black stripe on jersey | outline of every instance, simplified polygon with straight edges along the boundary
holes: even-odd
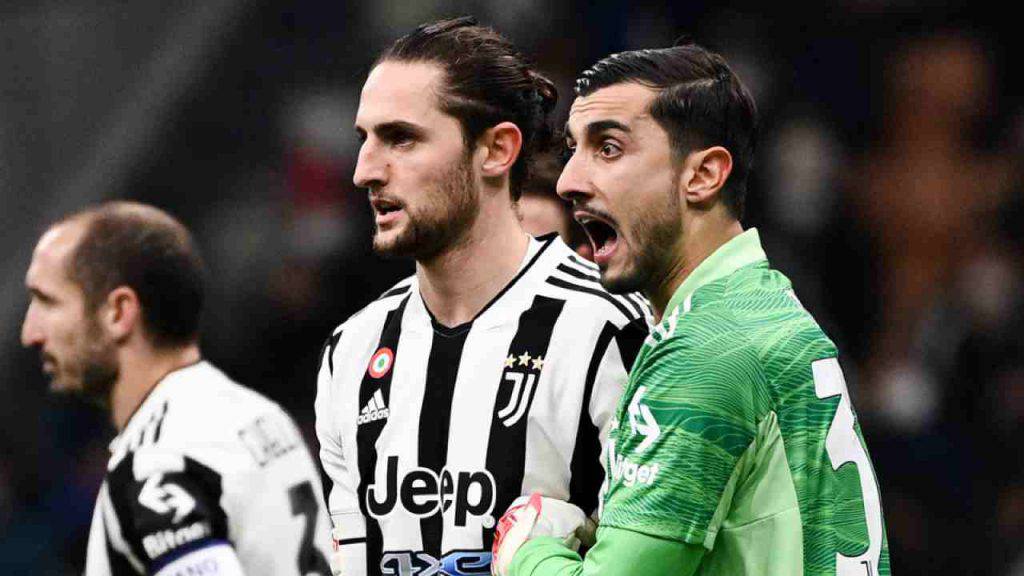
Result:
[[[588,283],[600,285],[600,280],[599,276],[593,276],[570,266],[560,263],[556,269]],[[644,314],[643,308],[635,301],[629,298],[629,295],[609,295],[620,302],[624,301],[630,305],[638,315],[643,316]]]
[[[649,333],[647,324],[645,318],[638,318],[628,323],[619,330],[615,337],[624,366],[628,372],[631,371],[636,358],[642,345]]]
[[[632,300],[640,305],[647,315],[651,315],[651,310],[648,301],[638,294],[636,293],[630,293],[625,296]]]
[[[599,297],[614,305],[627,319],[631,320],[636,317],[636,313],[631,312],[624,304],[614,297],[601,289],[578,285],[554,276],[547,278],[546,282],[554,286],[574,291],[591,294]]]
[[[514,499],[520,495],[525,467],[527,426],[530,406],[535,395],[543,367],[537,369],[527,356],[535,360],[546,358],[555,324],[565,305],[565,301],[536,294],[530,307],[520,315],[517,331],[509,346],[508,355],[516,358],[515,366],[504,368],[493,411],[486,460],[486,469],[491,472],[497,484],[493,512],[496,516],[502,515]],[[493,541],[494,529],[483,529],[483,549],[489,550]],[[516,414],[525,409],[524,415],[509,426],[507,409],[516,404]],[[511,374],[521,377],[520,383],[526,385],[518,400],[512,397],[520,386],[514,386],[515,377]],[[528,361],[521,365],[521,357]]]
[[[104,525],[105,545],[107,554],[108,564],[111,576],[138,576],[138,573],[124,554],[114,548],[110,538],[112,530],[107,521],[107,516],[103,515],[102,521]]]
[[[328,338],[324,346],[324,351],[321,352],[321,364],[323,361],[325,351],[328,364],[329,374],[333,375],[333,358],[335,350],[344,332],[340,330]]]
[[[360,508],[365,519],[366,529],[366,544],[367,574],[379,574],[382,554],[383,538],[379,524],[369,511],[367,503],[367,491],[374,478],[378,458],[376,443],[388,419],[384,418],[357,425],[357,444],[359,479],[357,494]],[[380,378],[374,378],[367,368],[360,385],[358,407],[365,407],[379,389],[384,399],[384,405],[389,406],[390,390],[395,364],[399,356],[398,345],[403,315],[410,296],[406,296],[398,306],[387,314],[382,330],[377,349],[388,348],[393,352],[394,356],[390,370]]]
[[[395,287],[382,294],[378,299],[379,300],[393,296],[407,293],[410,289],[410,285],[407,285]]]
[[[595,283],[599,283],[599,276],[592,275],[576,268],[574,268],[563,263],[558,265],[557,269],[570,275],[585,281]]]
[[[428,360],[423,401],[420,413],[418,449],[419,466],[440,474],[447,460],[448,437],[450,428],[451,409],[461,356],[469,330],[448,336],[435,329]],[[421,518],[421,532],[424,551],[437,558],[441,557],[441,546],[443,527],[443,515],[439,513]]]
[[[570,473],[569,501],[578,506],[588,515],[597,509],[598,501],[598,493],[603,480],[604,472],[600,462],[601,446],[600,430],[594,422],[589,411],[593,389],[597,374],[610,343],[618,331],[612,323],[607,322],[598,337],[588,368],[574,450],[570,465]]]
[[[599,270],[580,264],[578,259],[570,255],[567,266],[573,268],[581,273],[586,275],[589,278],[595,280],[599,280],[600,276]]]
[[[156,421],[154,434],[153,435],[153,442],[154,444],[158,442],[160,438],[162,429],[162,425],[164,421],[166,414],[168,410],[168,401],[165,400]]]

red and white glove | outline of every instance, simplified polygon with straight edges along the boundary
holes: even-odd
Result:
[[[560,500],[543,497],[538,493],[534,493],[527,497],[518,498],[498,522],[492,548],[492,556],[491,571],[493,576],[507,576],[513,558],[521,546],[529,539],[538,536],[555,536],[563,539],[569,547],[577,548],[580,542],[576,537],[577,530],[586,524],[587,516],[576,506]]]

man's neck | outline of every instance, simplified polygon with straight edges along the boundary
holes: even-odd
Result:
[[[417,269],[420,291],[429,310],[442,325],[452,327],[471,321],[516,275],[527,250],[529,240],[509,205],[507,210],[497,210],[497,214],[486,214],[482,210],[464,241],[429,261],[417,261]]]
[[[697,221],[685,227],[682,239],[675,251],[675,255],[666,273],[659,275],[655,282],[645,290],[653,310],[655,322],[660,323],[666,310],[665,309],[675,292],[697,267],[723,245],[744,232],[741,225],[736,219],[724,224],[704,221]]]
[[[111,392],[111,416],[115,427],[119,432],[123,431],[129,420],[157,384],[166,376],[176,370],[200,362],[201,356],[198,345],[194,344],[165,350],[158,350],[144,344],[121,351],[120,366],[120,375]]]

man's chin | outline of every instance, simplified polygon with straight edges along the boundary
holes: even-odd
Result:
[[[622,294],[642,291],[644,285],[635,270],[623,270],[621,266],[612,265],[600,270],[600,283],[604,289],[613,294]]]
[[[408,239],[400,236],[385,233],[385,234],[378,233],[374,236],[372,245],[374,253],[379,256],[387,258],[397,258],[413,256],[416,252],[415,247]]]

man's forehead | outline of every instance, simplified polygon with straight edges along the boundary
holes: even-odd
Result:
[[[616,84],[601,88],[585,96],[580,96],[575,99],[570,109],[568,124],[575,134],[589,123],[600,120],[614,120],[627,125],[650,116],[648,110],[650,102],[658,93],[655,89],[632,82]]]
[[[82,232],[81,223],[73,221],[55,226],[42,235],[34,251],[29,271],[29,275],[40,272],[41,268],[52,271],[63,270],[66,260],[77,243]]]
[[[408,116],[412,119],[431,110],[438,110],[436,94],[443,77],[443,70],[439,65],[428,62],[407,62],[385,61],[372,68],[362,89],[357,120],[362,118],[372,122],[393,120],[395,116]]]

